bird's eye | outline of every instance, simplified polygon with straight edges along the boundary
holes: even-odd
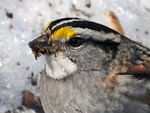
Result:
[[[77,47],[81,46],[84,42],[84,41],[85,40],[80,37],[74,37],[72,38],[68,41],[69,45],[73,47]]]

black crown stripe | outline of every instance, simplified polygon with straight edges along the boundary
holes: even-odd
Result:
[[[86,28],[97,31],[104,31],[105,33],[109,33],[113,32],[113,33],[117,34],[119,33],[115,31],[110,28],[107,27],[101,24],[99,24],[97,23],[84,20],[82,21],[74,21],[65,23],[58,26],[51,31],[51,33],[53,33],[59,29],[63,27],[69,26],[73,27],[77,27],[85,29]]]
[[[79,18],[75,18],[71,17],[72,18],[64,18],[58,19],[52,22],[48,27],[50,30],[54,27],[52,26],[54,26],[59,23],[66,20],[76,19],[80,19]]]

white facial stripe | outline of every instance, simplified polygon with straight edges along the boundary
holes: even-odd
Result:
[[[76,28],[72,28],[79,34],[86,34],[84,35],[92,36],[93,39],[100,41],[111,40],[115,42],[118,42],[118,44],[121,40],[121,36],[118,34],[114,34],[113,32],[111,33],[106,33],[102,30],[103,31],[97,31],[86,28],[85,29],[77,27]],[[82,37],[85,38],[90,38],[88,37]]]
[[[46,57],[46,70],[47,76],[49,76],[55,79],[62,79],[67,76],[72,74],[73,73],[77,70],[77,67],[75,63],[74,65],[74,63],[69,60],[71,59],[69,59],[61,53],[57,53],[56,57],[53,55],[48,55],[44,56]]]
[[[82,19],[73,19],[69,20],[65,20],[61,22],[58,23],[52,27],[51,31],[56,28],[56,27],[69,22],[78,21],[82,21]]]

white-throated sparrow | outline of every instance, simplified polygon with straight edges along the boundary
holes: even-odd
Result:
[[[46,58],[46,62],[45,71],[41,77],[40,91],[42,104],[46,113],[134,113],[150,113],[150,91],[149,82],[147,81],[150,77],[150,49],[121,35],[117,32],[103,25],[93,22],[78,18],[63,18],[54,21],[49,24],[46,29],[41,36],[29,43],[29,45],[34,53],[36,58],[42,54],[44,54]]]

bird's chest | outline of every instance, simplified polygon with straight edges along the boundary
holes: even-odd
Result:
[[[68,113],[72,112],[73,113],[78,113],[78,111],[83,111],[85,112],[99,110],[104,110],[99,106],[104,106],[101,102],[104,96],[104,92],[99,88],[96,86],[97,84],[95,80],[90,78],[78,75],[76,77],[68,78],[67,78],[63,80],[55,80],[49,77],[44,74],[41,78],[40,93],[41,91],[41,100],[43,104],[45,104],[50,105],[43,109],[49,109],[53,112],[56,111],[59,113],[61,111],[67,112]],[[47,105],[42,105],[45,106]]]
[[[99,87],[99,83],[100,79],[97,77],[93,75],[88,75],[88,74],[83,72],[83,73],[72,75],[68,78],[61,80],[55,80],[43,74],[41,78],[41,87],[40,85],[41,99],[42,103],[47,105],[43,105],[45,110],[51,110],[51,112],[55,112],[58,113],[63,111],[67,113],[73,112],[71,113],[79,113],[79,111],[82,111],[84,113],[93,113],[97,111],[101,112],[104,111],[105,111],[106,107],[107,104],[111,103],[111,99],[113,98],[108,90],[100,86]],[[71,76],[75,76],[76,77],[71,77]]]

